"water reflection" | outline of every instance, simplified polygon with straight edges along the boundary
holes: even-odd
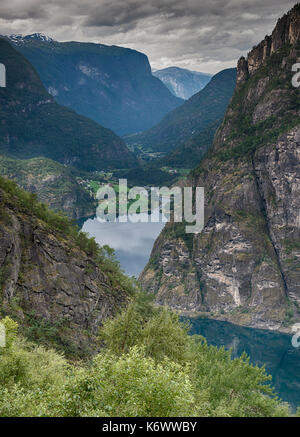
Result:
[[[121,223],[117,221],[111,222],[99,222],[96,217],[91,219],[87,219],[83,224],[82,231],[89,233],[90,237],[94,237],[101,246],[106,244],[115,249],[116,257],[127,274],[131,276],[138,276],[148,262],[153,245],[155,240],[161,231],[165,224],[161,220],[157,223],[147,222],[149,223],[135,223],[129,222],[125,223]],[[143,216],[143,213],[138,216]]]
[[[273,385],[279,395],[283,400],[288,402],[295,408],[300,405],[300,350],[295,348],[291,344],[291,335],[283,334],[270,331],[241,327],[225,322],[199,318],[197,319],[189,319],[191,326],[191,334],[200,334],[204,336],[209,344],[216,346],[223,346],[227,349],[232,348],[233,356],[236,357],[245,352],[250,356],[251,362],[260,366],[265,365],[268,373],[272,375],[273,379]]]
[[[291,336],[274,332],[241,327],[225,322],[199,318],[197,319],[189,319],[191,323],[191,334],[201,334],[206,338],[209,344],[217,346],[224,346],[228,349],[232,348],[233,357],[240,356],[244,351],[251,357],[251,362],[260,366],[265,365],[268,373],[272,375],[274,387],[281,398],[289,403],[295,408],[300,405],[300,350],[291,346]],[[129,223],[109,222],[101,223],[95,218],[85,220],[82,230],[95,237],[96,241],[101,245],[107,244],[115,249],[117,258],[128,275],[138,276],[148,261],[155,240],[164,226],[164,222],[154,223]]]

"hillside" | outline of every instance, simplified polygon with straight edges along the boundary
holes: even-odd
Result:
[[[162,158],[158,160],[159,165],[164,166],[180,168],[194,168],[196,164],[198,164],[202,158],[211,146],[213,142],[215,133],[220,125],[222,120],[220,119],[203,129],[200,133],[194,135],[183,143],[183,144],[172,150],[168,153]]]
[[[70,42],[59,42],[39,34],[32,34],[24,37],[18,36],[7,37],[18,51],[23,54],[36,69],[45,87],[58,103],[73,109],[78,113],[90,118],[120,135],[141,131],[149,128],[158,123],[165,114],[180,105],[183,101],[172,94],[159,79],[152,76],[150,65],[147,56],[137,51],[121,47],[90,43]]]
[[[77,181],[73,171],[69,168],[47,158],[35,158],[23,160],[10,158],[0,155],[0,175],[16,182],[20,187],[37,195],[38,200],[45,203],[55,211],[60,211],[72,218],[77,219],[94,214],[96,207],[94,199],[87,193]]]
[[[127,144],[134,144],[151,149],[158,152],[168,152],[183,145],[188,140],[192,137],[196,136],[214,124],[217,120],[222,119],[224,115],[229,102],[233,94],[236,80],[236,69],[228,69],[222,71],[214,76],[204,89],[193,96],[185,103],[165,116],[162,121],[151,129],[143,133],[126,137]]]
[[[53,98],[46,90],[42,84],[36,72],[27,60],[4,39],[0,39],[0,62],[6,66],[7,76],[7,88],[0,88],[0,154],[11,157],[24,159],[43,156],[67,165],[71,165],[83,170],[98,170],[110,168],[126,168],[138,165],[137,159],[127,148],[123,141],[111,131],[84,117],[56,103]]]
[[[204,340],[190,335],[188,325],[180,322],[179,317],[165,309],[154,306],[148,296],[139,292],[127,277],[122,274],[109,248],[97,246],[95,242],[76,230],[68,220],[48,210],[46,206],[36,202],[33,195],[20,189],[12,182],[0,177],[0,324],[5,327],[6,346],[0,348],[0,417],[116,417],[233,416],[291,416],[290,408],[278,399],[269,384],[270,379],[264,368],[250,365],[247,355],[231,360],[231,352],[209,346]],[[233,389],[238,399],[231,396]]]
[[[275,330],[288,330],[292,324],[300,321],[300,227],[299,223],[300,175],[299,149],[300,145],[300,102],[299,89],[292,86],[292,67],[300,58],[300,5],[296,6],[279,20],[271,36],[267,37],[249,53],[247,59],[241,58],[238,63],[237,86],[223,122],[215,138],[213,146],[199,165],[191,174],[186,185],[205,186],[205,229],[197,235],[185,234],[183,225],[167,225],[155,243],[150,261],[140,278],[144,288],[156,294],[156,302],[183,311],[231,321],[238,324]]]
[[[133,292],[133,288],[128,278],[123,275],[109,253],[97,246],[95,242],[76,230],[69,220],[48,210],[44,204],[37,203],[33,195],[18,188],[13,182],[0,177],[0,316],[10,315],[21,324],[24,335],[60,349],[70,355],[83,356],[95,351],[99,346],[96,339],[99,327],[106,319],[116,313],[128,300]]]
[[[177,67],[170,67],[159,70],[153,71],[153,75],[161,80],[174,95],[187,101],[191,96],[195,94],[205,87],[211,79],[212,75],[186,69]]]

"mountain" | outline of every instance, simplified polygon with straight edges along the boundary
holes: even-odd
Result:
[[[149,130],[139,134],[128,136],[125,141],[131,145],[136,145],[146,148],[150,148],[155,151],[162,152],[167,152],[179,147],[192,137],[196,136],[215,124],[217,120],[222,119],[224,115],[229,102],[233,94],[236,80],[236,69],[226,69],[215,75],[203,90],[191,97],[188,101],[165,116],[160,123]]]
[[[213,142],[214,136],[222,120],[218,119],[207,127],[203,129],[200,133],[194,135],[182,144],[173,150],[172,150],[164,157],[158,160],[157,162],[161,166],[173,167],[186,169],[195,167],[195,164],[199,163],[201,159],[207,151],[211,146]]]
[[[279,20],[271,36],[267,37],[247,55],[247,59],[241,58],[238,63],[237,86],[223,122],[217,133],[212,147],[200,164],[190,175],[187,186],[203,186],[205,190],[205,224],[202,232],[194,235],[185,233],[184,223],[167,225],[155,243],[149,263],[142,274],[140,280],[144,288],[156,294],[156,302],[194,314],[203,313],[208,317],[232,321],[237,324],[276,330],[288,330],[291,325],[300,320],[300,223],[299,219],[300,203],[300,90],[292,85],[292,67],[300,58],[300,3]]]
[[[100,348],[96,338],[99,328],[104,321],[118,312],[128,301],[132,292],[128,279],[120,272],[117,264],[107,256],[105,251],[97,246],[94,240],[90,240],[82,233],[78,234],[74,226],[71,222],[47,209],[46,205],[37,203],[32,195],[18,188],[13,182],[0,177],[0,316],[11,315],[21,325],[23,335],[46,343],[58,347],[68,355],[83,356]]]
[[[147,56],[137,51],[121,47],[90,43],[70,42],[59,42],[40,34],[34,34],[23,37],[19,35],[13,35],[7,37],[17,50],[23,54],[36,69],[45,87],[58,103],[73,109],[78,113],[90,118],[120,135],[141,131],[149,128],[159,122],[164,115],[181,104],[183,100],[175,97],[163,84],[160,80],[152,76],[150,65]]]
[[[60,211],[72,218],[77,219],[84,217],[94,215],[96,207],[95,201],[83,187],[78,183],[73,171],[69,168],[48,158],[14,159],[0,155],[0,175],[14,181],[21,187],[37,195],[38,200],[45,203],[55,211]]]
[[[161,80],[174,95],[187,101],[191,96],[195,94],[205,87],[211,79],[212,75],[190,70],[177,67],[169,67],[160,70],[156,70],[152,71],[153,75]]]
[[[138,165],[137,159],[127,148],[123,141],[113,132],[82,116],[69,109],[57,104],[42,84],[36,72],[29,62],[4,39],[0,39],[0,62],[6,66],[7,82],[7,88],[0,88],[0,154],[16,158],[30,158],[43,156],[67,165],[71,165],[83,170],[98,170],[110,168],[125,168]]]

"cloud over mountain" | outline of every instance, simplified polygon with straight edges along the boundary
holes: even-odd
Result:
[[[106,44],[114,44],[133,48],[147,53],[154,68],[161,68],[172,65],[213,73],[227,67],[234,66],[238,57],[246,52],[272,29],[278,17],[294,4],[294,1],[269,0],[262,1],[258,0],[247,1],[243,0],[114,0],[75,0],[68,2],[61,0],[13,0],[0,4],[0,17],[1,33],[23,33],[44,32],[59,40],[74,40],[100,42]]]

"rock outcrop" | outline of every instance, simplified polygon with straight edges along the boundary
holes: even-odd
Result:
[[[112,278],[108,269],[96,260],[94,256],[81,246],[73,235],[58,228],[59,220],[52,212],[51,225],[33,212],[37,208],[35,200],[30,208],[30,196],[25,203],[19,189],[12,188],[12,183],[0,178],[0,307],[2,315],[9,314],[19,321],[25,333],[36,328],[37,340],[51,338],[54,343],[63,345],[67,352],[83,355],[97,350],[97,337],[98,329],[107,318],[115,314],[129,299],[129,293],[117,274]]]
[[[238,65],[237,82],[240,83],[246,80],[269,59],[272,54],[281,50],[285,45],[297,45],[300,38],[300,24],[299,3],[279,20],[271,36],[266,36],[262,42],[253,48],[251,52],[248,54],[247,61],[243,56],[239,61]]]
[[[186,185],[205,186],[205,226],[201,233],[190,237],[179,224],[168,224],[154,245],[150,261],[139,279],[148,292],[155,292],[157,304],[166,304],[175,309],[192,314],[202,313],[209,317],[228,320],[241,325],[278,330],[285,330],[299,318],[300,298],[300,108],[299,89],[292,86],[292,65],[300,60],[299,32],[300,28],[300,5],[296,6],[279,21],[271,37],[267,38],[250,52],[247,59],[243,58],[238,62],[238,81],[236,90],[224,120],[216,135],[212,149],[192,173]]]

